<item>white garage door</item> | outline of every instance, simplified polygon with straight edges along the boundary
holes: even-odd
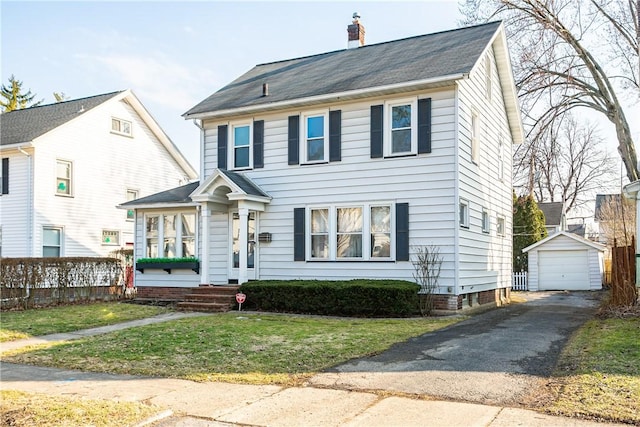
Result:
[[[539,282],[538,286],[539,290],[589,290],[590,286],[589,281],[588,256],[587,250],[575,250],[559,251],[556,250],[552,251],[538,251],[539,261]]]

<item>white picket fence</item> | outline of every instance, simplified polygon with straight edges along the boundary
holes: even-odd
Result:
[[[512,276],[512,290],[517,291],[528,291],[528,285],[527,274],[526,270],[521,272],[514,272]]]

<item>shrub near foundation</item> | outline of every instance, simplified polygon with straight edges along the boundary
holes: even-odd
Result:
[[[348,281],[298,280],[288,281],[252,281],[242,285],[240,291],[248,296],[242,308],[251,310],[308,314],[362,317],[406,317],[419,314],[418,285],[410,281],[357,279]]]

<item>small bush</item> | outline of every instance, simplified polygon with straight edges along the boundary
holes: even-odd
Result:
[[[418,285],[409,281],[356,279],[348,281],[295,280],[289,281],[280,281],[274,280],[249,282],[242,285],[240,291],[248,296],[242,308],[262,311],[361,317],[405,317],[419,314]]]

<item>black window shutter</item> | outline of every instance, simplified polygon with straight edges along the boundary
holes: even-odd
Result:
[[[341,161],[341,110],[329,111],[329,161]]]
[[[409,203],[398,203],[396,206],[396,261],[409,261]]]
[[[2,158],[2,190],[1,194],[9,194],[9,158]]]
[[[253,168],[264,168],[264,120],[253,121]]]
[[[305,261],[305,208],[294,208],[294,261]]]
[[[370,154],[371,158],[379,158],[383,157],[383,105],[375,105],[371,106],[370,129]]]
[[[418,100],[418,153],[431,153],[431,98],[427,98]]]
[[[218,148],[217,152],[218,158],[218,168],[225,170],[227,169],[227,147],[228,125],[222,125],[218,127]]]
[[[300,122],[299,116],[289,116],[288,121],[288,165],[294,165],[299,164],[299,120]]]

